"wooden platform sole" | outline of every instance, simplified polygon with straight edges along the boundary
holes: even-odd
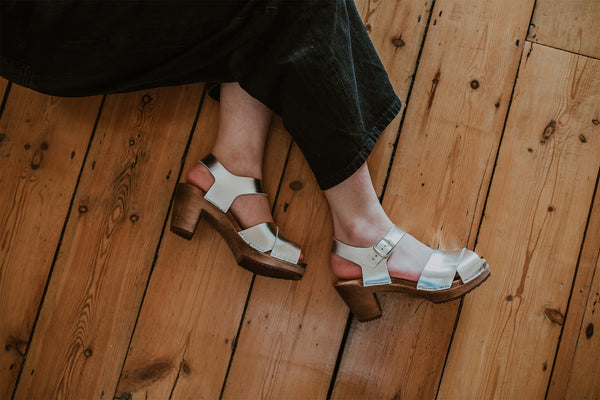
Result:
[[[392,284],[364,287],[362,283],[362,279],[338,281],[334,286],[353,314],[359,321],[363,322],[375,319],[381,317],[382,313],[381,307],[376,295],[377,292],[396,292],[424,298],[434,303],[442,303],[454,300],[463,296],[483,283],[490,275],[489,267],[486,262],[484,270],[479,276],[465,284],[464,284],[457,278],[449,289],[434,291],[419,290],[416,288],[417,282],[396,278],[392,278]]]
[[[235,257],[238,265],[256,274],[276,278],[295,280],[301,279],[304,274],[306,264],[301,262],[294,264],[271,256],[255,249],[243,240],[238,233],[242,228],[230,212],[224,213],[218,208],[204,199],[204,192],[196,186],[186,183],[179,183],[176,188],[170,228],[172,232],[186,239],[191,240],[201,217],[206,218],[225,240]]]

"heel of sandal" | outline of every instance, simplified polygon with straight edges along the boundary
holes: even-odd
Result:
[[[355,281],[343,282],[343,281],[335,284],[335,288],[353,314],[359,321],[363,322],[378,318],[382,315],[381,307],[374,291],[364,287]]]
[[[178,183],[176,189],[173,204],[170,231],[188,240],[192,238],[201,215],[203,208],[203,192],[198,188],[190,184],[184,183]]]

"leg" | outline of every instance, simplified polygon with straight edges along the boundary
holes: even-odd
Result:
[[[271,113],[268,108],[245,92],[237,83],[224,83],[221,87],[220,116],[217,138],[212,154],[233,174],[262,179],[262,166],[265,143],[271,120]],[[251,196],[242,196],[235,200],[231,207],[232,212],[242,227],[246,228],[264,222],[273,222],[268,200],[265,196],[253,195]],[[211,174],[203,164],[197,164],[189,172],[187,178],[188,182],[206,191],[212,186],[214,179]]]
[[[361,247],[371,246],[391,228],[392,222],[385,213],[377,197],[371,181],[367,165],[365,164],[349,178],[337,185],[324,191],[332,213],[334,233],[335,238],[349,245]],[[415,281],[419,279],[420,274],[433,250],[408,234],[397,245],[388,262],[390,276],[397,278],[402,278]],[[358,265],[332,253],[331,262],[333,272],[339,277],[345,279],[361,278],[361,270]]]
[[[190,240],[202,215],[217,229],[229,246],[239,265],[257,274],[286,279],[299,279],[303,276],[305,266],[299,246],[282,238],[273,222],[268,197],[257,193],[255,182],[249,178],[261,179],[264,149],[271,119],[270,110],[245,92],[237,83],[222,84],[219,129],[212,153],[218,161],[207,161],[206,165],[200,163],[194,166],[187,175],[187,183],[177,184],[171,221],[171,231]],[[211,193],[215,179],[218,184]]]

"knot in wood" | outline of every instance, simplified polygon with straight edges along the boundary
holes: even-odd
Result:
[[[42,161],[43,157],[42,152],[38,150],[39,151],[36,151],[31,161],[30,165],[33,170],[40,168]]]
[[[303,183],[299,181],[296,180],[296,181],[291,182],[289,186],[290,188],[291,189],[295,191],[301,190],[303,187]]]
[[[556,122],[555,120],[551,120],[548,124],[544,130],[543,135],[543,139],[548,139],[555,133],[556,127]]]
[[[564,322],[564,316],[559,310],[555,309],[545,308],[544,313],[549,320],[554,323],[558,325],[562,326]]]
[[[472,80],[470,83],[471,88],[475,90],[479,88],[480,86],[480,84],[478,80]]]
[[[396,37],[398,38],[393,38],[392,41],[393,45],[397,48],[405,46],[405,42],[402,40],[401,36]]]

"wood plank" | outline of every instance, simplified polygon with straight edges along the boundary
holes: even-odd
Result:
[[[528,40],[549,46],[600,59],[600,2],[593,0],[571,0],[567,1],[537,0],[530,30],[528,36]]]
[[[192,241],[187,241],[168,232],[163,238],[157,262],[147,292],[119,385],[117,389],[117,396],[122,397],[128,395],[133,399],[166,398],[172,393],[175,398],[218,398],[220,393],[230,359],[252,278],[252,274],[238,266],[226,243],[208,223],[202,220]],[[266,150],[264,170],[264,187],[272,202],[274,198],[282,175],[291,139],[285,131],[279,118],[274,118]],[[219,110],[218,103],[207,97],[204,102],[182,177],[182,182],[190,168],[210,151],[214,143],[218,126]]]
[[[328,206],[299,149],[293,147],[275,211],[275,220],[281,225],[284,232],[290,232],[302,244],[309,264],[305,277],[299,282],[284,282],[258,277],[255,282],[224,393],[223,398],[322,398],[326,397],[346,323],[348,312],[332,286],[334,279],[329,265],[332,231]],[[375,45],[385,64],[396,91],[405,102],[429,12],[428,1],[358,2],[357,7],[364,21],[369,25]],[[399,121],[398,117],[386,130],[369,162],[373,172],[375,186],[380,193],[386,175]],[[408,45],[400,46],[400,39]]]
[[[546,392],[574,275],[600,163],[600,134],[592,121],[600,115],[600,61],[529,43],[523,56],[510,114],[496,168],[477,248],[495,268],[493,277],[485,289],[468,296],[464,302],[440,388],[439,398],[543,398]]]
[[[201,98],[201,84],[108,96],[84,168],[64,235],[16,392],[16,398],[101,398],[114,393],[152,264],[176,180],[172,179],[180,169],[183,154]]]
[[[356,0],[356,6],[380,58],[388,73],[389,78],[396,93],[402,101],[404,109],[415,71],[417,58],[423,42],[425,29],[431,10],[431,6],[429,0],[422,0],[374,2],[367,0]],[[388,173],[388,169],[393,153],[403,112],[402,110],[383,132],[368,160],[369,168],[376,192],[380,197]]]
[[[54,98],[13,84],[0,123],[0,338],[3,351],[0,351],[0,398],[7,399],[11,396],[28,347],[32,329],[68,210],[101,104],[102,96],[79,99]],[[6,80],[1,80],[0,100],[6,88]]]
[[[595,399],[600,398],[600,381],[599,377],[600,361],[598,355],[600,351],[600,346],[598,338],[598,331],[594,336],[594,327],[600,326],[600,321],[599,314],[595,314],[600,298],[600,260],[598,257],[598,249],[596,245],[596,256],[595,273],[589,300],[579,335],[579,339],[578,344],[570,373],[566,394],[566,398],[575,399]]]
[[[9,82],[5,79],[1,77],[0,78],[0,103],[4,96],[5,92]]]
[[[534,1],[514,1],[443,0],[436,1],[419,68],[382,205],[399,227],[434,248],[447,249],[466,247],[473,248],[519,61]],[[424,300],[393,294],[379,297],[383,310],[383,318],[367,323],[353,321],[343,354],[332,398],[435,398],[460,301],[435,305]]]
[[[332,231],[328,206],[314,178],[299,149],[294,144],[275,211],[275,219],[280,225],[283,232],[292,231],[302,244],[308,265],[306,273],[301,281],[281,281],[260,277],[256,278],[245,316],[223,396],[223,399],[255,398],[292,399],[312,399],[325,398],[346,321],[347,312],[331,286],[333,279],[328,263]]]
[[[566,398],[581,399],[586,398],[591,399],[600,397],[600,379],[598,379],[600,346],[598,330],[600,326],[599,314],[595,314],[600,298],[600,188],[596,187],[595,201],[592,210],[577,270],[577,274],[566,314],[565,324],[563,329],[554,367],[552,371],[552,377],[548,392],[547,399],[562,399]]]

